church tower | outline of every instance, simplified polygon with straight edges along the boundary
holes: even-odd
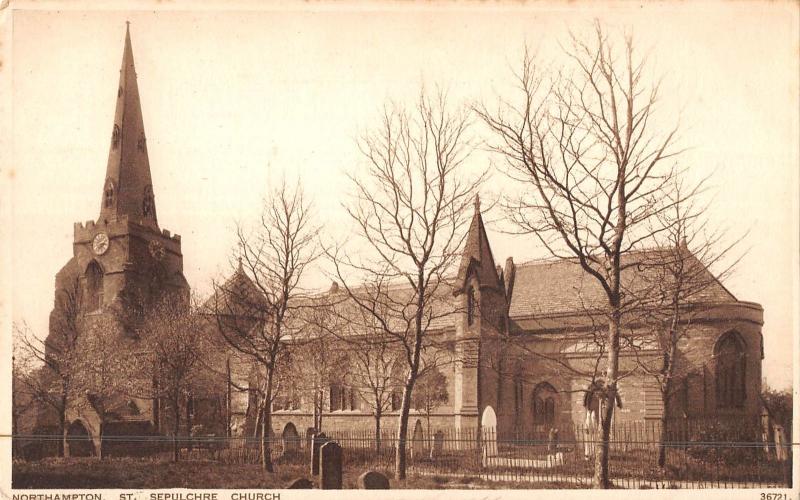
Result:
[[[456,352],[454,401],[455,425],[462,428],[474,428],[482,424],[480,419],[487,406],[492,406],[493,412],[497,409],[502,390],[499,378],[502,371],[502,360],[499,356],[501,344],[500,340],[507,332],[507,303],[502,273],[496,266],[482,217],[479,197],[476,196],[473,217],[467,234],[456,280],[455,297],[461,313],[456,323]]]
[[[188,286],[182,273],[181,237],[159,228],[149,162],[143,118],[129,28],[127,28],[125,39],[107,167],[100,200],[100,212],[97,220],[74,224],[74,257],[81,273],[85,297],[84,304],[92,310],[101,310],[113,304],[123,311],[127,328],[135,328],[137,319],[147,308],[169,292],[188,295]]]
[[[179,298],[178,307],[188,306],[189,287],[184,277],[180,236],[159,227],[147,149],[145,130],[129,27],[126,31],[118,88],[114,89],[116,104],[105,179],[98,186],[100,209],[98,219],[74,224],[73,257],[56,275],[55,304],[50,316],[50,328],[46,347],[55,357],[65,342],[77,340],[81,357],[88,361],[77,371],[91,369],[94,349],[83,349],[83,345],[102,345],[98,331],[113,339],[121,339],[120,345],[133,356],[140,356],[139,331],[148,311],[157,303],[168,296]],[[111,429],[109,419],[140,424],[139,432],[158,427],[158,407],[146,395],[132,401],[130,395],[109,396],[103,410],[98,410],[97,397],[87,390],[70,396],[64,417],[69,429],[81,427],[80,433],[92,435],[97,450],[100,428]],[[122,367],[116,375],[120,379],[152,384],[151,373],[137,373],[132,367]],[[129,390],[128,393],[146,394],[146,391]]]

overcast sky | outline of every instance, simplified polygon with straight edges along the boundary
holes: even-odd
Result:
[[[750,250],[726,285],[738,298],[764,305],[766,354],[762,370],[771,386],[791,385],[798,225],[796,200],[798,181],[798,15],[792,4],[610,4],[605,10],[580,10],[566,3],[532,7],[430,8],[420,4],[398,8],[348,8],[311,4],[296,10],[230,12],[214,11],[15,11],[13,22],[12,56],[13,108],[11,191],[13,237],[3,240],[11,245],[13,319],[24,320],[44,335],[52,303],[55,272],[72,256],[73,222],[97,219],[106,167],[126,21],[130,23],[160,227],[182,235],[185,273],[190,285],[201,294],[208,291],[210,280],[227,271],[235,221],[254,217],[269,186],[287,172],[301,177],[327,229],[340,237],[341,202],[349,187],[342,173],[360,164],[355,138],[375,124],[387,98],[402,102],[418,93],[421,83],[449,88],[452,101],[487,100],[509,84],[510,72],[526,42],[544,60],[558,65],[559,41],[564,42],[569,31],[584,32],[595,16],[612,29],[629,29],[641,50],[650,53],[650,71],[665,76],[661,105],[668,119],[680,113],[682,144],[690,149],[680,159],[699,178],[713,172],[714,202],[707,214],[713,224],[732,228],[732,235],[748,232],[742,247]],[[502,262],[509,255],[519,262],[546,255],[533,239],[507,236],[490,226],[489,235],[495,257]],[[502,192],[504,179],[497,173],[485,190],[489,198]]]

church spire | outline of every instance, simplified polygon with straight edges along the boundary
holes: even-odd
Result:
[[[457,277],[458,283],[456,293],[463,291],[467,279],[472,273],[476,273],[481,286],[489,286],[496,287],[500,286],[500,280],[489,243],[481,213],[481,206],[480,197],[476,194],[474,202],[474,214],[466,238]]]
[[[127,23],[126,32],[111,142],[101,206],[100,219],[112,219],[126,216],[133,221],[158,230],[158,226],[142,114],[130,36],[129,23]]]

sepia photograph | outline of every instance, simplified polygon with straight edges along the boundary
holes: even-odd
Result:
[[[536,489],[544,497],[576,490],[730,490],[764,500],[797,498],[793,443],[800,267],[800,9],[796,2],[303,2],[3,2],[0,50],[2,138],[2,354],[4,358],[2,494],[17,500],[64,498],[97,490],[189,492],[149,500],[271,500],[295,498],[288,490],[385,490],[448,490],[505,496]],[[99,494],[86,500],[133,500],[134,496]]]

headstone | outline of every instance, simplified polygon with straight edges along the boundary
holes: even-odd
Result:
[[[497,421],[496,414],[491,406],[487,406],[482,414],[481,423],[484,452],[487,457],[495,456],[498,454],[497,447],[496,431]]]
[[[282,433],[282,442],[283,446],[284,454],[290,454],[294,453],[298,451],[300,447],[300,438],[294,425],[290,421],[285,427]]]
[[[559,431],[555,428],[551,428],[548,435],[548,447],[547,449],[549,453],[553,453],[557,451],[558,445],[558,435]]]
[[[329,441],[320,446],[320,460],[319,471],[320,479],[319,483],[321,489],[342,489],[342,469],[343,465],[342,448],[336,441]]]
[[[305,434],[305,449],[310,451],[311,447],[313,438],[315,433],[316,433],[316,429],[314,428],[307,428]]]
[[[319,475],[320,449],[322,445],[328,441],[328,439],[324,432],[320,432],[319,434],[315,434],[312,439],[311,454],[311,475]]]
[[[433,442],[433,446],[431,452],[431,458],[436,458],[442,455],[443,449],[444,435],[443,431],[439,430],[434,435]]]
[[[420,420],[417,420],[414,427],[411,444],[411,459],[417,459],[423,457],[424,437],[424,432],[422,428],[422,424]]]
[[[775,447],[776,459],[779,461],[783,461],[787,460],[788,456],[788,451],[786,447],[786,441],[784,427],[781,425],[774,425],[774,433]]]
[[[390,483],[388,478],[382,473],[374,471],[367,471],[359,476],[358,481],[358,489],[390,489]]]
[[[287,487],[287,489],[313,489],[313,483],[309,479],[303,478],[298,478],[291,482]]]

